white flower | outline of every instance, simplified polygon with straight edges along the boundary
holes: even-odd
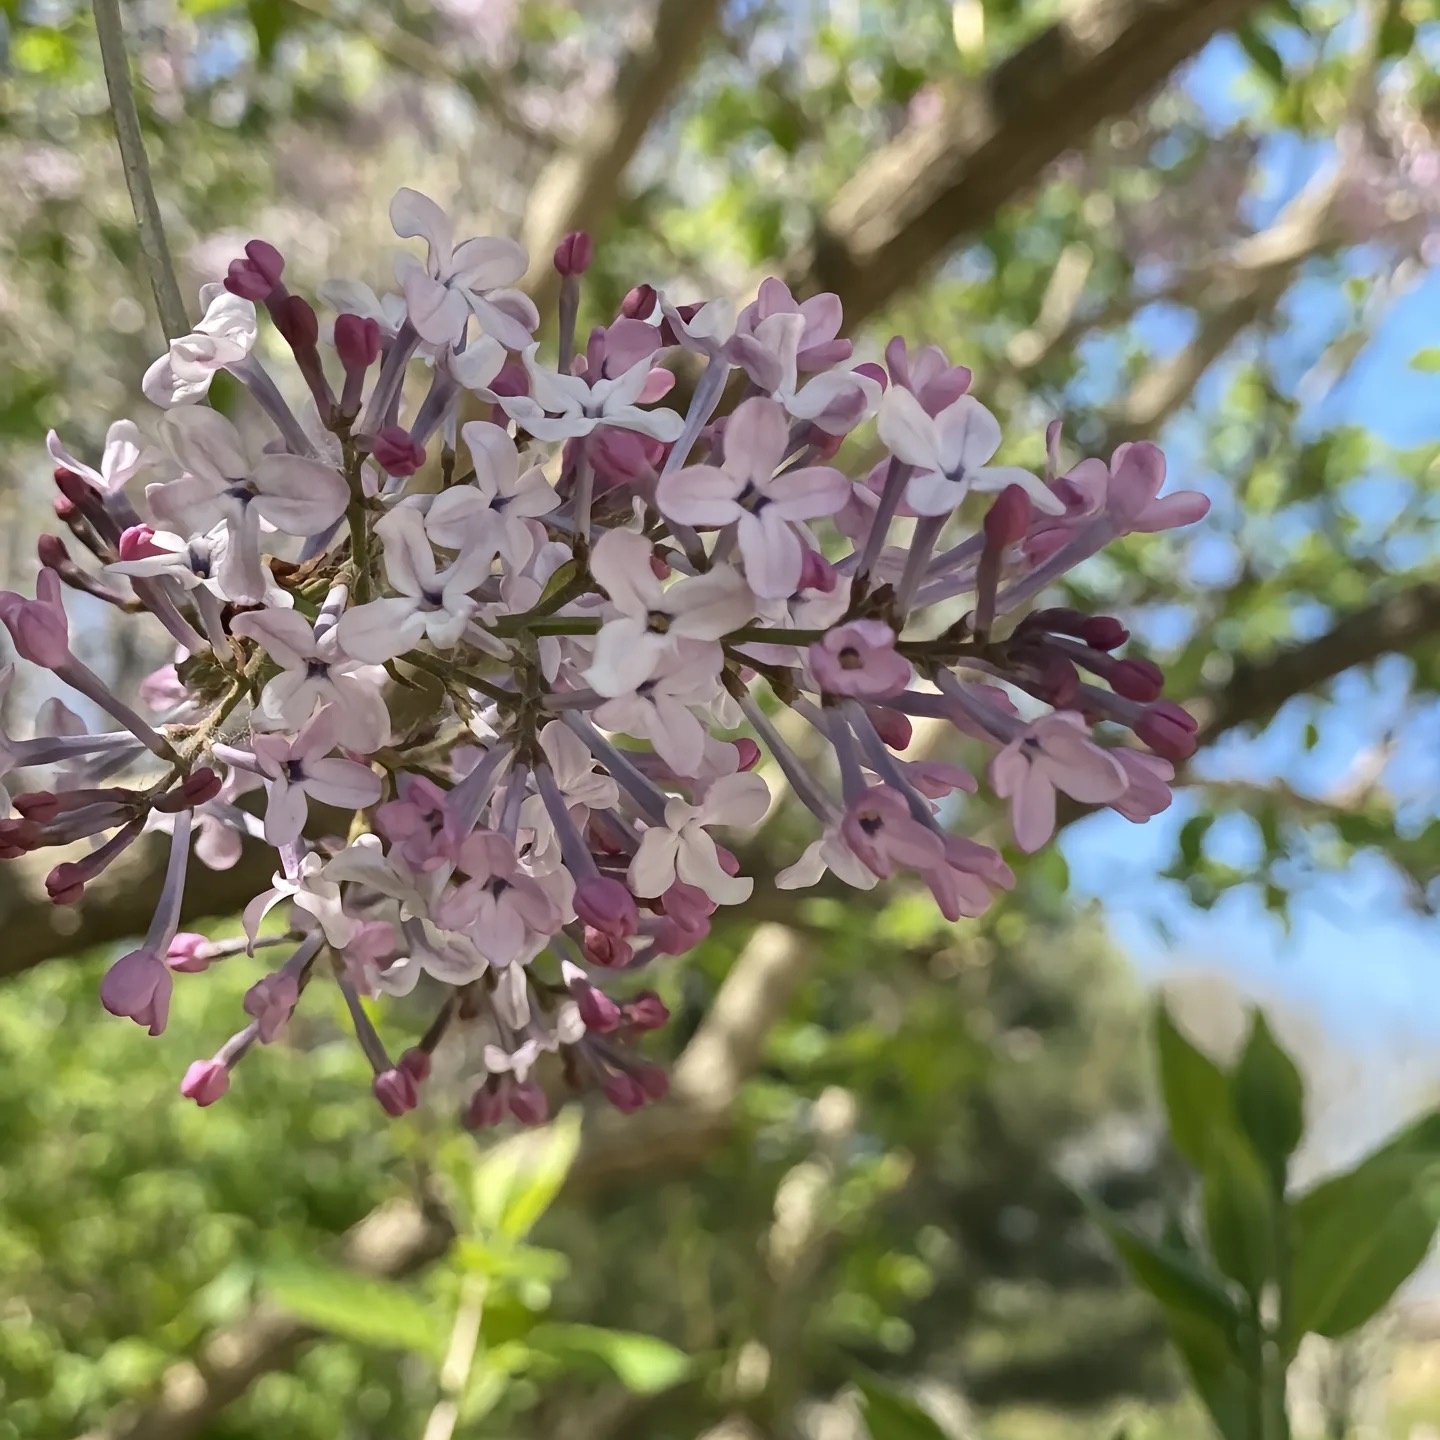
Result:
[[[349,810],[361,809],[380,800],[380,779],[364,764],[338,757],[327,758],[338,740],[339,721],[332,706],[321,708],[293,739],[275,735],[254,735],[251,748],[262,773],[269,779],[267,808],[264,821],[266,843],[276,846],[295,843],[302,831],[308,812],[308,799]]]
[[[246,360],[254,347],[258,330],[254,303],[232,294],[219,283],[203,287],[199,295],[206,312],[192,333],[171,340],[168,352],[149,367],[142,380],[142,392],[154,403],[164,408],[200,400],[208,391],[215,372]]]
[[[873,889],[880,878],[859,859],[845,842],[836,826],[826,828],[821,837],[810,844],[794,864],[778,873],[775,878],[776,887],[783,890],[808,888],[819,883],[828,869],[849,886],[864,890]]]
[[[595,378],[593,385],[584,377],[560,374],[540,367],[536,361],[537,345],[531,344],[522,353],[531,384],[531,395],[499,398],[506,415],[539,440],[556,441],[583,436],[604,425],[637,431],[663,442],[675,442],[684,428],[684,418],[672,409],[641,410],[637,403],[645,389],[652,369],[653,354],[643,357],[616,378]]]
[[[793,418],[809,421],[829,433],[842,436],[873,414],[882,397],[879,382],[853,370],[837,369],[818,374],[799,386],[798,351],[807,327],[807,317],[798,311],[773,314],[757,323],[751,333],[736,333],[726,349],[732,361],[746,370],[758,387],[780,402]]]
[[[215,577],[223,596],[241,603],[262,603],[267,587],[260,549],[260,521],[290,536],[305,537],[322,533],[343,516],[350,497],[344,477],[322,462],[289,454],[262,454],[252,460],[233,425],[218,412],[202,406],[173,411],[162,423],[163,441],[184,473],[179,479],[146,487],[146,499],[176,533],[194,533],[224,525],[225,543]]]
[[[80,476],[105,496],[116,494],[141,470],[153,462],[155,455],[144,443],[138,427],[130,420],[119,420],[109,427],[99,471],[81,462],[65,449],[54,429],[47,433],[47,451],[56,462]]]
[[[438,570],[420,511],[404,505],[391,511],[374,528],[384,541],[384,561],[387,578],[395,594],[347,610],[338,622],[339,641],[349,655],[376,665],[412,649],[423,638],[441,650],[455,647],[478,608],[470,593],[490,574],[491,557],[480,550],[464,550],[450,566]]]
[[[993,414],[971,395],[963,395],[932,418],[909,389],[897,385],[890,387],[880,405],[878,428],[880,438],[898,459],[917,468],[907,486],[905,500],[916,513],[928,516],[945,515],[959,505],[970,491],[999,492],[1014,484],[1022,487],[1038,510],[1051,514],[1064,513],[1064,503],[1036,476],[1020,467],[987,465],[1001,443],[1001,430]]]
[[[752,773],[737,773],[714,782],[698,806],[673,798],[666,805],[664,826],[653,826],[646,830],[628,872],[630,887],[637,896],[650,899],[662,895],[678,880],[701,889],[718,904],[740,904],[753,892],[753,879],[730,876],[721,865],[715,843],[704,827],[712,825],[752,827],[760,822],[769,807],[770,795],[764,780]]]
[[[720,565],[701,575],[684,578],[666,588],[652,570],[650,542],[629,530],[610,530],[601,536],[592,555],[591,573],[604,588],[617,615],[605,622],[596,638],[591,665],[585,673],[585,682],[602,695],[611,698],[632,693],[663,668],[682,659],[707,659],[712,673],[719,667],[718,638],[746,624],[754,616],[755,602],[749,588],[733,567]],[[692,642],[708,642],[710,647],[697,656]]]
[[[714,666],[703,662],[683,665],[646,681],[631,693],[606,700],[594,712],[595,722],[607,730],[649,741],[661,759],[677,775],[692,777],[699,775],[705,763],[707,731],[690,706],[710,701],[716,687]]]
[[[287,899],[318,921],[328,944],[338,949],[348,945],[362,923],[344,912],[339,885],[324,874],[325,863],[319,854],[312,852],[302,858],[294,880],[278,872],[272,878],[272,888],[256,896],[245,909],[243,916],[244,929],[253,946],[262,920],[271,909]]]
[[[422,339],[436,345],[454,345],[463,337],[470,314],[474,314],[483,331],[511,350],[520,350],[529,344],[540,315],[526,295],[510,287],[524,275],[528,261],[524,249],[513,241],[489,237],[468,239],[456,247],[450,219],[433,200],[409,188],[401,188],[392,200],[389,217],[398,236],[425,238],[428,252],[424,266],[410,254],[397,257],[396,275],[402,289],[412,324]]]
[[[512,569],[524,568],[534,551],[534,535],[526,521],[549,513],[561,502],[539,466],[531,466],[522,472],[520,456],[513,439],[498,425],[479,421],[466,423],[460,432],[475,465],[474,483],[452,486],[435,497],[426,513],[425,528],[432,542],[445,548],[484,555],[487,571],[491,559],[499,554]]]
[[[582,740],[561,720],[553,720],[540,731],[539,740],[556,784],[569,807],[603,811],[613,808],[618,804],[619,792],[616,781],[596,766],[591,753]]]
[[[345,651],[333,625],[318,636],[297,611],[262,610],[243,613],[231,623],[231,633],[256,640],[283,670],[265,685],[252,720],[258,728],[298,730],[321,704],[335,706],[339,741],[346,749],[368,754],[379,748],[389,739],[390,721],[380,686],[384,676]]]

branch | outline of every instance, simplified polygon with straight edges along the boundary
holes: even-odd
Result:
[[[792,266],[790,280],[798,289],[837,291],[851,323],[869,316],[941,261],[958,239],[985,228],[1001,208],[1035,184],[1049,164],[1081,143],[1104,120],[1131,111],[1215,35],[1258,8],[1260,0],[1080,0],[1060,19],[991,70],[983,81],[951,98],[939,120],[907,131],[875,156],[843,188],[820,223],[809,250]]]
[[[93,0],[93,10],[117,142],[160,322],[167,338],[182,336],[190,330],[153,187],[131,81],[119,0]]]
[[[541,172],[531,193],[524,240],[531,258],[531,271],[522,283],[544,316],[555,306],[559,283],[550,260],[563,235],[577,229],[601,230],[614,205],[625,172],[649,130],[689,74],[722,10],[721,0],[660,0],[649,35],[624,57],[612,94],[587,121],[583,136],[574,147],[554,157]]]
[[[735,962],[706,1017],[674,1068],[671,1099],[631,1118],[601,1110],[588,1115],[580,1152],[562,1190],[562,1200],[587,1198],[611,1186],[694,1168],[729,1136],[739,1090],[760,1063],[771,1027],[784,1013],[808,971],[808,948],[803,939],[777,925],[762,925]],[[209,1433],[216,1417],[264,1374],[291,1366],[302,1349],[322,1334],[263,1302],[246,1317],[212,1338],[196,1361],[179,1361],[162,1377],[160,1397],[139,1415],[89,1434],[81,1440],[197,1440]],[[408,1274],[443,1256],[455,1235],[449,1221],[439,1212],[404,1202],[379,1208],[349,1231],[343,1248],[346,1262],[363,1273],[388,1277]]]

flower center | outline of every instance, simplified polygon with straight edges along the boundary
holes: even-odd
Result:
[[[660,611],[650,611],[647,615],[647,629],[652,633],[664,635],[669,633],[672,621],[672,617],[666,612]]]
[[[837,657],[838,662],[842,669],[852,671],[863,668],[864,660],[858,649],[852,646],[847,646],[839,651]]]

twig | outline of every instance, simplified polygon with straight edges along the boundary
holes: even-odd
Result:
[[[451,1440],[459,1417],[459,1406],[469,1381],[480,1340],[486,1286],[482,1277],[470,1276],[465,1283],[440,1375],[441,1398],[431,1412],[421,1440]]]
[[[160,321],[167,338],[182,336],[191,330],[167,243],[151,177],[131,81],[119,0],[93,0],[93,10],[117,143]]]

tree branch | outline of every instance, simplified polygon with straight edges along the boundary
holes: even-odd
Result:
[[[630,1118],[599,1109],[587,1116],[581,1148],[562,1190],[562,1200],[587,1199],[609,1187],[693,1168],[724,1141],[732,1125],[739,1090],[760,1063],[771,1027],[785,1012],[808,971],[808,946],[802,937],[777,925],[762,925],[734,963],[708,1014],[675,1066],[670,1099]],[[217,1416],[264,1374],[291,1366],[302,1349],[322,1334],[262,1301],[249,1315],[209,1340],[198,1358],[173,1364],[162,1379],[159,1398],[139,1414],[113,1423],[81,1440],[202,1440]],[[402,1202],[378,1208],[349,1231],[342,1249],[346,1263],[365,1274],[394,1277],[410,1273],[443,1256],[455,1234],[442,1211]]]
[[[131,82],[119,0],[93,0],[93,10],[117,142],[158,313],[166,339],[186,335],[190,327],[168,246],[151,177]]]
[[[623,175],[650,129],[689,74],[721,12],[721,0],[660,0],[649,35],[624,57],[612,94],[587,121],[584,135],[574,147],[556,155],[542,171],[531,193],[524,239],[531,259],[531,270],[522,283],[544,316],[555,306],[559,283],[550,260],[557,244],[570,230],[601,230],[614,205]]]
[[[791,283],[804,291],[837,291],[852,324],[872,314],[940,262],[959,238],[980,231],[1006,205],[1035,183],[1049,164],[1081,143],[1103,120],[1129,112],[1214,36],[1258,8],[1259,0],[1080,0],[1061,18],[990,71],[983,81],[951,98],[939,120],[908,130],[870,160],[840,192],[819,225],[811,246],[790,268]]]

